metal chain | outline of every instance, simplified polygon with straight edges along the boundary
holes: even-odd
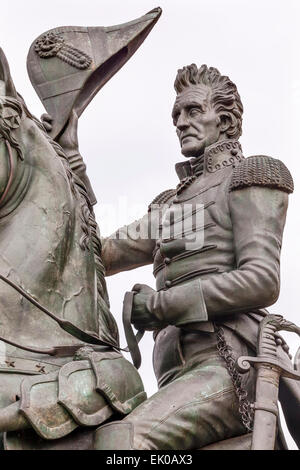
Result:
[[[235,392],[239,402],[239,412],[241,416],[242,422],[245,427],[248,431],[253,431],[253,425],[254,411],[250,401],[248,399],[248,394],[246,390],[242,387],[242,380],[241,376],[237,370],[235,364],[236,360],[232,352],[232,349],[226,342],[223,328],[217,326],[217,346],[220,357],[224,359],[225,363],[233,384]]]

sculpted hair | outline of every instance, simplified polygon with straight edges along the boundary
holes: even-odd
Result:
[[[242,122],[243,106],[236,85],[226,76],[221,75],[217,69],[212,67],[208,68],[207,65],[202,65],[199,69],[194,63],[178,70],[174,85],[177,94],[181,93],[186,88],[192,85],[201,85],[210,86],[212,93],[211,97],[213,106],[218,114],[225,114],[230,118],[231,124],[226,132],[227,138],[239,138],[242,133]]]
[[[24,159],[22,149],[17,141],[14,136],[14,129],[18,127],[21,118],[22,112],[22,108],[17,100],[11,97],[1,96],[0,99],[0,136],[7,140],[11,146],[15,149],[20,159],[22,160]],[[12,115],[11,111],[16,112]]]

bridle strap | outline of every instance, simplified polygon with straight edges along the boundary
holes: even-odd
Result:
[[[131,291],[125,293],[123,304],[123,323],[125,334],[126,340],[128,345],[126,349],[131,355],[134,366],[139,369],[141,362],[141,357],[140,350],[138,344],[142,338],[144,334],[144,330],[139,330],[135,336],[132,327],[131,319],[133,304],[134,296],[136,292]]]
[[[121,348],[111,343],[101,340],[96,334],[83,331],[71,322],[58,317],[43,306],[22,288],[6,277],[0,274],[0,279],[9,285],[40,310],[55,321],[62,329],[74,337],[85,343],[113,348],[118,351],[130,352],[135,366],[138,368],[141,363],[140,352],[137,344],[143,336],[144,332],[138,332],[135,338],[130,322],[133,298],[134,291],[126,293],[125,298],[127,294],[132,294],[132,299],[130,305],[124,300],[123,319],[124,317],[124,309],[126,308],[124,325],[126,338],[128,342],[128,346],[125,348]],[[70,354],[74,349],[82,347],[82,344],[77,346],[60,346],[56,347],[39,349],[22,345],[7,339],[0,336],[0,340],[6,343],[24,350],[40,354],[57,355],[63,350],[65,356],[70,348]],[[130,327],[132,334],[128,333]],[[134,336],[134,340],[132,340],[132,335]]]

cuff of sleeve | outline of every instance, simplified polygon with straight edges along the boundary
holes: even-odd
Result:
[[[182,315],[176,323],[176,326],[181,326],[186,325],[190,323],[200,322],[204,322],[208,320],[208,316],[203,294],[201,283],[202,282],[198,279],[191,282],[191,284],[187,290],[184,299],[188,301],[186,303],[186,311],[182,311]],[[187,298],[189,295],[193,302],[187,300]],[[185,285],[182,286],[184,289]]]
[[[196,279],[183,285],[175,286],[166,291],[158,292],[151,307],[151,311],[164,322],[177,326],[181,326],[198,322],[204,322],[208,320],[208,316],[203,294],[200,280]]]

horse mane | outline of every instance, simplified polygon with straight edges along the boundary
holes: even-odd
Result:
[[[80,240],[80,246],[83,250],[92,248],[95,261],[95,265],[97,278],[97,290],[100,297],[100,301],[102,313],[99,317],[99,324],[100,328],[99,335],[103,340],[119,346],[119,337],[117,325],[109,309],[109,302],[105,278],[105,269],[101,257],[102,244],[97,232],[98,228],[93,209],[89,199],[85,185],[72,169],[66,154],[60,145],[51,138],[48,134],[42,123],[29,111],[22,96],[18,94],[20,102],[26,116],[34,122],[43,134],[63,163],[72,193],[80,200],[81,218],[81,226],[83,234]]]
[[[0,97],[0,133],[3,138],[9,142],[11,146],[15,149],[20,159],[23,160],[23,155],[22,150],[19,144],[12,133],[13,128],[18,126],[17,120],[17,116],[21,116],[22,112],[22,108],[20,104],[16,99],[8,97]],[[7,116],[5,111],[7,107],[16,112],[16,116]]]

